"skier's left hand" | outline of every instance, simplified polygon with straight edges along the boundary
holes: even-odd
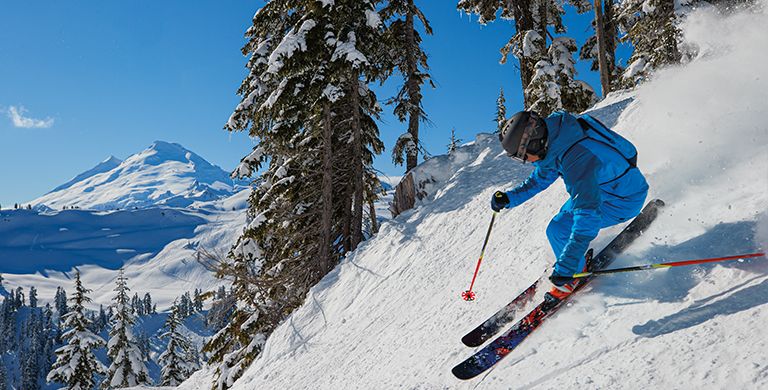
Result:
[[[509,199],[506,193],[502,191],[496,191],[492,197],[491,203],[491,207],[494,212],[498,212],[509,204]]]

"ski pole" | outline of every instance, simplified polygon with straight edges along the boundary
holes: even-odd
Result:
[[[479,259],[478,260],[470,286],[469,290],[463,292],[461,296],[466,301],[474,301],[476,296],[472,289],[475,281],[478,274],[481,263],[483,259],[485,250],[489,239],[496,216],[499,212],[494,212],[491,219],[484,241]]]
[[[582,278],[594,275],[628,272],[652,269],[666,268],[691,265],[715,262],[727,261],[750,258],[760,257],[764,257],[766,253],[753,253],[734,256],[690,260],[673,262],[659,263],[628,267],[593,271],[574,274],[572,278]]]

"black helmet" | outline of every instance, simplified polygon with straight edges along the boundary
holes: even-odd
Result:
[[[521,111],[511,117],[506,123],[499,135],[499,139],[507,153],[512,158],[521,162],[525,162],[526,158],[526,153],[537,155],[541,158],[544,158],[547,148],[547,127],[545,121],[536,113],[532,111]]]

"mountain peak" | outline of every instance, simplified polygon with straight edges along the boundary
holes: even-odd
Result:
[[[177,207],[185,207],[199,200],[211,200],[231,195],[234,190],[232,181],[227,172],[177,143],[172,143],[158,140],[142,151],[129,156],[124,162],[112,156],[94,168],[77,176],[72,180],[32,203],[55,208],[67,206],[78,206],[85,209],[110,209],[132,207],[142,208],[157,205]]]

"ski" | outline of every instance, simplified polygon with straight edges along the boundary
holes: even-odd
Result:
[[[467,346],[472,347],[476,347],[481,345],[500,330],[505,325],[514,320],[518,311],[525,307],[533,298],[540,280],[537,280],[496,313],[484,322],[468,333],[462,338],[462,342]]]
[[[514,350],[530,334],[541,325],[544,319],[556,311],[568,299],[590,281],[593,277],[588,277],[575,288],[574,292],[561,301],[546,293],[544,301],[506,331],[485,347],[452,369],[452,373],[458,378],[463,380],[470,379],[486,371]],[[655,219],[660,208],[664,206],[664,202],[657,199],[648,203],[637,217],[599,253],[593,259],[593,268],[602,269],[608,265],[637,238],[641,236]]]

